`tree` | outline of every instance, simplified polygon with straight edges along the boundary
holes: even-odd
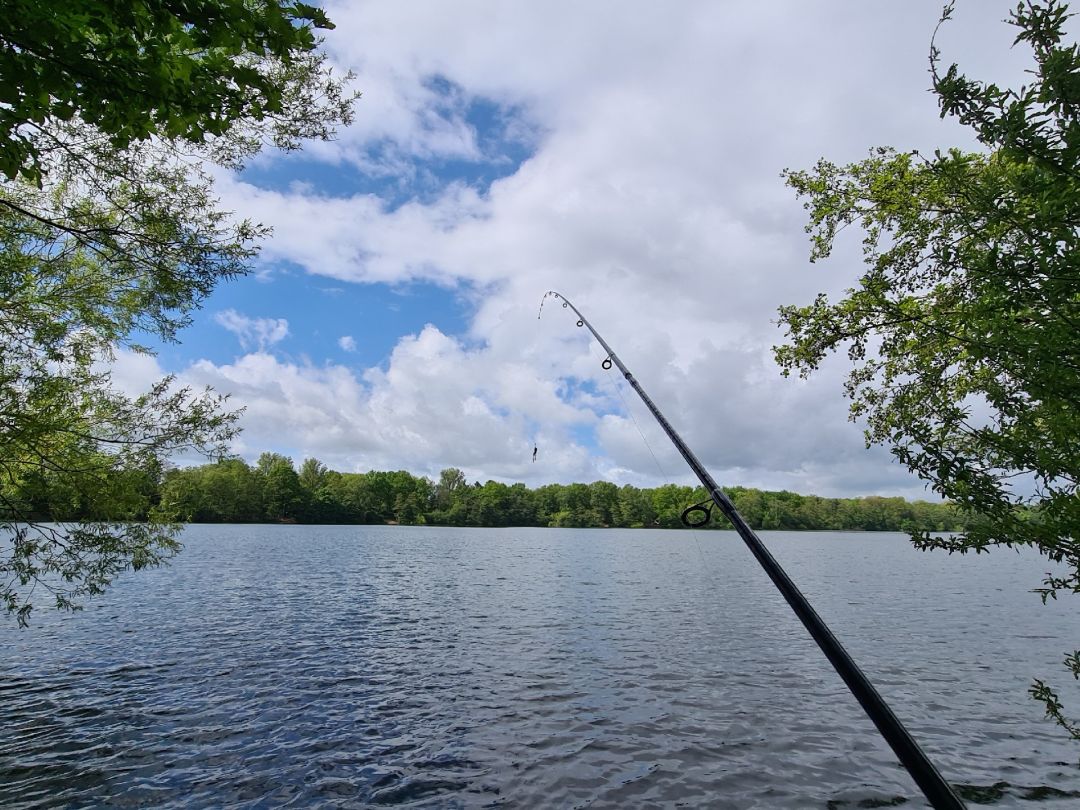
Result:
[[[265,143],[292,149],[305,137],[327,137],[351,116],[347,78],[333,79],[309,28],[329,24],[317,9],[289,2],[168,4],[78,0],[34,4],[17,0],[0,21],[0,168],[9,179],[0,182],[0,603],[24,625],[36,586],[51,594],[58,607],[76,609],[82,597],[100,592],[121,570],[157,564],[178,550],[171,513],[154,502],[132,500],[131,482],[161,470],[165,459],[179,450],[221,456],[235,432],[237,414],[228,412],[224,396],[177,387],[168,377],[134,398],[115,391],[107,366],[119,347],[142,352],[140,335],[171,341],[219,282],[246,273],[265,229],[219,210],[205,161],[236,168]],[[71,516],[101,522],[44,525]]]
[[[301,137],[329,137],[332,123],[347,116],[351,98],[331,76],[312,30],[334,28],[321,8],[287,0],[253,3],[204,0],[194,3],[123,0],[10,0],[0,21],[0,169],[10,180],[20,175],[35,182],[41,181],[43,153],[53,144],[48,130],[53,122],[79,119],[105,136],[116,150],[158,137],[198,144],[216,136],[234,135],[239,125],[268,136],[279,146],[294,148]]]
[[[347,522],[346,510],[343,503],[338,499],[339,485],[342,474],[335,471],[325,470],[317,487],[314,491],[310,490],[304,480],[304,472],[301,468],[300,477],[300,483],[304,490],[305,512],[301,520],[306,523],[329,524]]]
[[[619,492],[619,503],[620,525],[635,528],[650,527],[654,525],[657,516],[650,491],[639,489],[630,485],[624,485]]]
[[[780,308],[789,341],[775,350],[783,373],[811,374],[827,354],[845,348],[853,364],[846,386],[852,417],[865,419],[867,444],[886,444],[897,458],[968,516],[966,532],[952,537],[913,532],[918,547],[979,552],[995,545],[1035,547],[1067,570],[1044,581],[1043,598],[1080,590],[1080,247],[1080,56],[1064,36],[1067,6],[1052,1],[1020,3],[1009,20],[1034,55],[1033,84],[1015,91],[968,79],[954,64],[942,74],[937,50],[931,45],[931,73],[941,112],[972,128],[985,152],[950,150],[929,157],[880,147],[861,163],[840,167],[822,159],[812,171],[788,171],[787,179],[810,211],[811,261],[827,257],[840,230],[853,223],[862,227],[866,269],[855,288],[834,304],[821,295],[809,306]],[[1080,727],[1066,721],[1052,692],[1039,681],[1032,691],[1045,700],[1048,713],[1080,738]],[[1065,658],[1072,674],[1080,679],[1080,652]],[[948,5],[941,22],[952,16]]]
[[[537,524],[532,492],[522,483],[516,483],[510,486],[507,499],[507,508],[508,512],[504,520],[504,525],[513,526],[533,526]]]
[[[603,481],[597,481],[589,484],[589,493],[592,516],[592,525],[608,527],[616,524],[618,520],[618,488],[614,483]]]
[[[508,485],[490,479],[480,489],[475,492],[470,524],[485,527],[504,526],[509,524],[507,520],[510,492]]]
[[[160,499],[165,509],[180,519],[189,522],[257,522],[264,519],[262,480],[242,459],[223,459],[214,464],[171,470],[166,474],[160,488]]]
[[[467,485],[464,473],[458,468],[448,468],[441,471],[439,481],[435,484],[434,497],[437,508],[445,510],[450,508],[456,495]]]
[[[181,297],[173,281],[133,274],[122,287],[114,283],[113,270],[101,257],[79,249],[41,223],[0,204],[0,533],[0,602],[23,623],[32,608],[25,589],[40,585],[53,594],[57,607],[75,607],[78,596],[98,594],[120,569],[154,564],[177,549],[172,529],[162,524],[132,525],[124,473],[159,467],[163,458],[180,449],[219,454],[234,431],[235,415],[223,411],[224,397],[174,387],[168,378],[153,385],[147,393],[133,400],[111,389],[108,373],[97,365],[133,328],[161,321],[161,334],[171,320],[166,308]],[[107,522],[68,529],[33,522],[22,490],[35,479],[95,506],[89,517]],[[63,512],[41,515],[47,520],[64,518]]]
[[[694,499],[694,491],[691,487],[672,484],[667,484],[652,490],[652,501],[655,514],[654,525],[666,528],[678,528],[682,526],[681,515],[686,506],[703,499]]]
[[[256,471],[262,488],[265,516],[274,521],[295,521],[304,511],[306,493],[290,458],[279,454],[266,452],[261,454],[257,462]]]
[[[313,496],[325,485],[329,471],[325,465],[320,461],[314,458],[307,458],[302,463],[298,475],[301,486]]]

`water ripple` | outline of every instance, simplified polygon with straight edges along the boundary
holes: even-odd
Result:
[[[500,532],[366,527],[192,527],[185,537],[187,549],[172,567],[127,578],[78,616],[39,612],[30,631],[1,628],[0,685],[6,720],[0,740],[0,806],[14,808],[85,807],[590,807],[851,808],[925,805],[914,785],[735,537],[727,533],[508,530]],[[1078,627],[1067,605],[1042,607],[1016,583],[1037,584],[1046,565],[1036,558],[1008,555],[961,559],[914,553],[900,536],[775,535],[767,542],[938,764],[971,802],[999,806],[1075,806],[1080,798],[1077,751],[1049,726],[1024,691],[1032,676],[1055,672]]]

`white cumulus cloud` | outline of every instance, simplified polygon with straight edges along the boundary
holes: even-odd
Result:
[[[831,494],[924,493],[881,449],[867,450],[842,396],[843,357],[809,381],[780,378],[769,349],[784,338],[775,325],[777,306],[810,302],[819,290],[835,295],[855,283],[862,266],[857,238],[843,239],[830,260],[809,266],[804,210],[779,177],[784,168],[808,168],[822,155],[840,163],[861,159],[871,146],[975,148],[970,133],[941,118],[928,85],[928,52],[941,3],[755,3],[703,0],[666,4],[479,2],[409,4],[334,0],[325,7],[337,26],[326,41],[335,63],[355,69],[362,92],[356,123],[332,143],[313,145],[303,159],[325,161],[366,190],[349,192],[296,183],[273,187],[226,175],[217,186],[225,207],[274,227],[261,260],[292,266],[362,293],[365,285],[431,282],[472,297],[465,333],[452,336],[435,327],[400,335],[388,361],[359,375],[339,365],[250,354],[226,366],[199,362],[185,373],[229,392],[247,406],[245,446],[253,452],[284,440],[343,469],[377,467],[433,471],[453,463],[474,475],[534,481],[609,478],[646,484],[688,475],[625,384],[601,370],[599,350],[559,307],[535,320],[541,294],[557,288],[581,307],[722,482]],[[942,58],[981,78],[1017,87],[1028,58],[1002,21],[1009,2],[964,3],[937,37]],[[489,103],[530,155],[491,185],[439,178],[440,163],[502,161],[469,114],[474,101]],[[287,335],[287,321],[248,318],[230,310],[217,317],[250,350],[265,350]],[[425,193],[391,204],[389,199],[427,172]],[[533,442],[542,443],[544,464],[527,464]]]
[[[250,318],[232,309],[216,312],[214,317],[217,323],[236,335],[243,349],[256,349],[262,351],[284,339],[289,333],[287,320],[282,318]]]

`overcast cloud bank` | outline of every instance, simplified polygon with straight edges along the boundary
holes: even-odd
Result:
[[[308,355],[289,331],[287,300],[278,312],[218,312],[216,321],[238,337],[242,353],[230,364],[196,358],[179,373],[186,382],[212,385],[246,408],[238,451],[248,457],[266,448],[320,459],[339,470],[404,469],[424,475],[457,465],[470,477],[529,482],[610,480],[643,485],[689,480],[685,467],[624,383],[600,369],[601,356],[566,311],[553,307],[536,318],[541,295],[550,288],[566,294],[588,315],[722,483],[836,496],[884,493],[929,497],[882,449],[867,450],[842,398],[843,357],[810,382],[782,379],[771,359],[777,307],[848,287],[860,273],[857,236],[827,263],[810,266],[802,208],[780,179],[782,169],[808,167],[819,157],[856,161],[875,145],[925,149],[973,145],[956,123],[940,120],[927,76],[929,43],[941,4],[921,1],[900,4],[687,2],[678,4],[330,3],[327,10],[338,26],[326,43],[337,64],[355,69],[363,95],[354,127],[299,158],[261,158],[258,184],[246,176],[222,176],[218,189],[227,207],[275,227],[259,264],[265,279],[285,265],[347,285],[433,283],[470,295],[474,307],[466,333],[448,335],[436,325],[402,335],[384,364],[366,369]],[[938,39],[946,63],[956,61],[972,75],[1018,84],[1027,54],[1010,50],[1009,4],[966,2]],[[334,184],[272,179],[298,160],[333,168]],[[365,341],[361,327],[338,343],[347,352]]]

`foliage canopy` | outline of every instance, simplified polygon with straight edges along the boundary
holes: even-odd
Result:
[[[120,570],[156,564],[177,550],[171,516],[156,505],[165,459],[177,450],[221,455],[237,428],[220,395],[179,388],[172,379],[148,380],[145,392],[131,396],[115,388],[108,366],[118,348],[147,353],[140,339],[172,340],[218,283],[246,272],[266,229],[219,209],[205,162],[235,167],[267,143],[290,149],[307,137],[326,137],[352,117],[348,78],[333,79],[310,28],[330,25],[320,10],[299,4],[204,0],[194,3],[141,3],[101,0],[34,4],[17,0],[0,21],[0,165],[8,179],[0,182],[0,605],[25,624],[36,588],[52,595],[58,608],[78,608],[80,597],[100,592]],[[75,514],[76,525],[48,523]]]
[[[667,485],[650,490],[603,481],[545,485],[535,489],[493,481],[469,483],[459,468],[444,469],[436,482],[403,471],[348,473],[329,470],[318,459],[305,459],[297,474],[290,458],[265,452],[253,468],[240,459],[228,459],[204,465],[167,470],[162,479],[158,496],[162,504],[187,522],[393,523],[491,527],[516,526],[658,528],[684,528],[679,516],[688,505],[706,498],[701,487]],[[877,497],[838,499],[734,487],[725,489],[747,521],[756,529],[900,531],[906,529],[950,530],[963,528],[952,505]],[[724,521],[715,521],[711,528],[726,528]]]
[[[951,116],[972,129],[985,152],[944,151],[928,156],[879,147],[863,162],[841,167],[823,159],[810,171],[786,171],[787,182],[807,202],[813,261],[829,256],[839,232],[851,224],[862,228],[865,270],[856,287],[835,303],[821,295],[809,306],[785,306],[779,312],[789,341],[775,349],[783,373],[811,374],[827,354],[845,348],[853,366],[846,383],[853,418],[866,419],[866,442],[888,445],[894,456],[975,520],[958,536],[913,535],[918,546],[960,552],[984,550],[993,545],[1032,546],[1066,567],[1064,576],[1047,576],[1043,599],[1063,591],[1080,592],[1080,118],[1080,53],[1065,38],[1067,6],[1051,1],[1021,3],[1011,15],[1017,41],[1034,52],[1033,83],[1016,91],[969,79],[953,64],[942,74],[939,53],[931,46],[931,71],[942,117]],[[1080,677],[1077,655],[1066,659],[1073,674]],[[949,4],[941,22],[953,15]]]
[[[296,124],[303,120],[309,137],[324,137],[350,101],[331,77],[313,30],[334,27],[321,9],[299,2],[239,2],[235,0],[144,2],[128,0],[10,0],[0,21],[0,170],[10,179],[21,176],[40,183],[42,169],[42,136],[58,121],[81,120],[106,137],[116,150],[156,137],[200,144],[209,137],[229,135],[238,125],[269,125],[281,145],[295,145]]]

